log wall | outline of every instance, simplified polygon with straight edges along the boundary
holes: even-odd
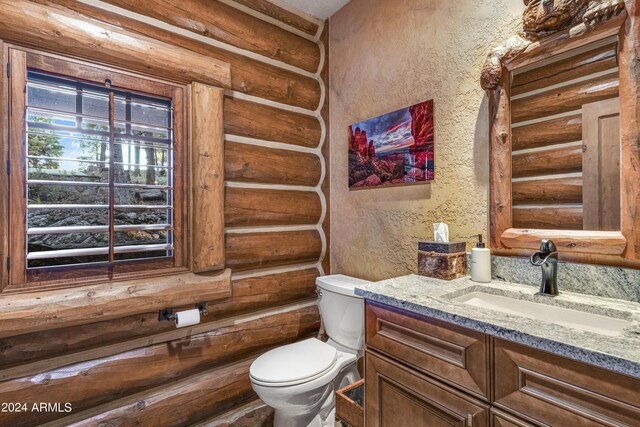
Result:
[[[564,229],[575,230],[590,229],[584,220],[583,181],[584,148],[583,133],[583,106],[618,97],[618,72],[617,43],[609,41],[577,53],[567,54],[555,59],[531,65],[514,73],[511,80],[512,164],[512,227],[522,229]]]
[[[327,252],[328,220],[327,216],[326,113],[326,29],[323,23],[312,21],[263,0],[158,0],[148,1],[110,0],[88,4],[72,0],[31,0],[53,9],[72,11],[142,37],[148,37],[230,64],[232,80],[224,94],[226,267],[232,269],[232,297],[209,303],[209,313],[198,326],[180,329],[159,320],[157,311],[105,320],[0,339],[0,401],[69,403],[72,411],[0,413],[0,425],[159,425],[185,426],[206,422],[211,425],[224,425],[226,419],[252,419],[255,410],[267,420],[271,413],[263,408],[251,388],[247,369],[257,356],[270,348],[317,335],[321,321],[315,302],[315,278],[329,272]]]

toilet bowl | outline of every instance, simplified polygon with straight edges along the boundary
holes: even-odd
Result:
[[[334,425],[335,415],[335,391],[360,379],[356,364],[358,357],[362,355],[363,346],[364,308],[362,299],[353,293],[356,285],[369,283],[363,280],[341,275],[319,277],[316,281],[319,299],[318,303],[322,320],[329,339],[326,343],[314,338],[276,348],[262,355],[251,364],[250,377],[253,389],[263,401],[275,410],[274,427],[329,427]]]

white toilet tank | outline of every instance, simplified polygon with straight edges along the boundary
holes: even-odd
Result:
[[[335,343],[339,350],[355,354],[360,354],[364,347],[364,302],[362,298],[355,295],[354,290],[355,286],[370,283],[364,280],[343,275],[320,276],[316,280],[319,298],[318,305],[325,330],[330,339],[329,343]]]

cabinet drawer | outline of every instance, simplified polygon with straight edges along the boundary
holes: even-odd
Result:
[[[495,409],[491,409],[491,427],[535,427],[535,425],[531,424],[519,419],[516,417],[501,411]]]
[[[613,426],[640,426],[640,381],[635,379],[528,347],[494,338],[494,406],[506,408],[527,418],[552,426]]]
[[[484,334],[462,328],[432,319],[398,310],[394,308],[367,301],[365,310],[366,316],[366,343],[368,347],[389,355],[417,369],[460,387],[469,393],[484,399],[489,399],[490,367],[488,337]]]
[[[488,405],[438,381],[425,375],[417,373],[390,359],[367,351],[365,355],[365,380],[366,388],[365,411],[365,426],[372,427],[422,426],[427,427],[489,427]]]

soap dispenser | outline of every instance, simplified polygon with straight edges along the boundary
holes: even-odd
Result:
[[[476,282],[485,283],[491,282],[491,253],[490,249],[485,247],[485,244],[482,240],[482,234],[478,234],[478,242],[471,252],[471,279]]]

